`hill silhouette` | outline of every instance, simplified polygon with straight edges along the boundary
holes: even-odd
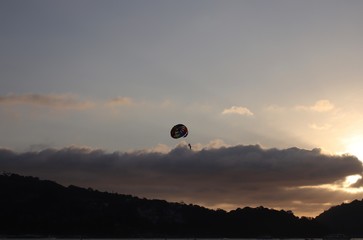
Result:
[[[363,236],[363,200],[355,200],[350,203],[344,203],[338,206],[335,206],[324,212],[318,216],[317,216],[315,220],[322,225],[326,226],[327,228],[335,231],[341,233],[354,237],[358,237]]]
[[[335,230],[339,230],[347,234],[363,235],[361,230],[362,222],[358,217],[357,209],[363,209],[363,202],[356,201],[333,208],[323,213],[315,219],[295,216],[291,211],[269,209],[262,207],[253,208],[247,207],[227,212],[223,210],[213,210],[192,204],[172,203],[162,200],[154,200],[142,199],[134,196],[111,193],[71,186],[66,187],[51,181],[40,180],[39,178],[7,173],[0,175],[0,236],[46,236],[69,237],[169,237],[224,237],[233,238],[270,236],[275,237],[320,237]],[[353,215],[357,225],[342,224],[342,216],[346,219]]]

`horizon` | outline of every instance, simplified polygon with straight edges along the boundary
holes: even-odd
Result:
[[[363,2],[351,0],[290,1],[286,0],[262,1],[205,0],[195,1],[142,0],[101,2],[96,0],[56,1],[42,0],[22,1],[4,0],[0,12],[1,43],[0,70],[0,169],[49,177],[53,180],[112,191],[124,191],[179,202],[189,202],[208,207],[228,209],[253,203],[273,208],[290,210],[299,215],[312,216],[331,206],[363,197],[363,137],[362,82]],[[186,125],[190,132],[186,138],[174,139],[170,137],[170,128],[179,123]]]

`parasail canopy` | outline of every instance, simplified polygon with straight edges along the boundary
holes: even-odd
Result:
[[[182,124],[178,124],[176,125],[171,129],[170,133],[171,137],[176,139],[179,138],[183,137],[185,138],[188,134],[188,130],[186,126]]]

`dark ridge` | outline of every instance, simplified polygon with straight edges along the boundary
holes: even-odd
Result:
[[[362,202],[357,201],[330,209],[322,214],[316,219],[301,217],[297,217],[290,211],[268,209],[261,206],[256,208],[245,207],[228,212],[221,210],[213,210],[192,204],[172,203],[162,200],[149,200],[127,195],[97,191],[90,188],[86,189],[75,186],[63,186],[51,181],[41,180],[35,177],[27,177],[9,173],[5,173],[0,176],[0,236],[8,237],[31,236],[79,237],[118,238],[126,237],[133,238],[173,238],[248,238],[258,238],[265,236],[280,238],[302,238],[321,237],[330,232],[337,229],[346,234],[362,234],[362,221],[358,217],[358,212],[362,213]],[[343,224],[350,215],[354,220],[349,220],[350,224]]]
[[[355,200],[350,203],[344,203],[338,206],[335,206],[317,216],[316,219],[317,222],[336,232],[342,233],[354,237],[358,237],[363,236],[363,200]]]

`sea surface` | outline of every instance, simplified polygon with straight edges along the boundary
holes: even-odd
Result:
[[[0,240],[10,240],[8,239],[15,240],[54,240],[58,239],[63,240],[85,240],[83,239],[90,240],[169,240],[167,239],[174,240],[230,240],[281,240],[322,240],[322,238],[50,238],[8,238],[0,237]],[[350,240],[363,240],[363,238],[350,238]]]

